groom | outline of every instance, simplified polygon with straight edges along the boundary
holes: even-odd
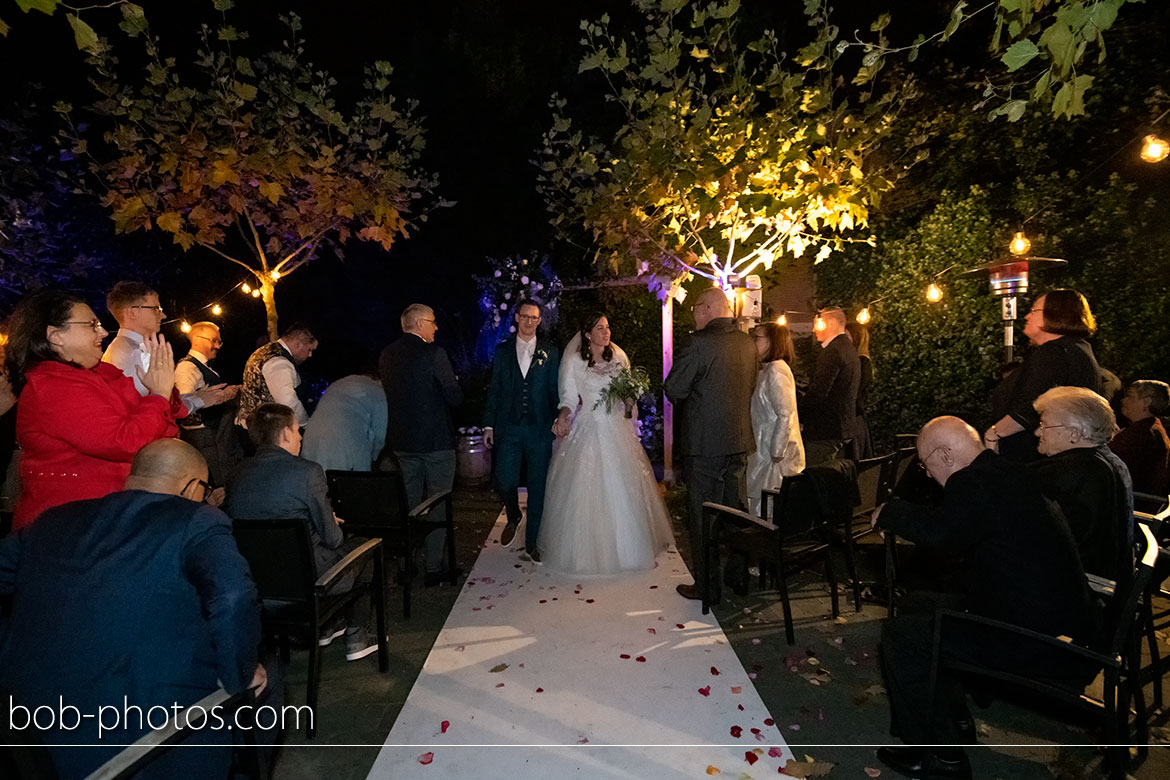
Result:
[[[528,489],[528,510],[524,550],[537,563],[541,559],[536,546],[543,510],[545,484],[552,452],[552,424],[559,410],[558,382],[559,354],[552,342],[537,335],[542,313],[540,305],[531,300],[523,300],[515,308],[517,335],[502,342],[496,349],[484,417],[484,442],[494,453],[495,484],[505,503],[507,523],[501,537],[501,544],[506,547],[512,544],[522,517],[518,497],[522,465],[526,466]]]

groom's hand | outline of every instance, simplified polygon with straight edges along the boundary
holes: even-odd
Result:
[[[483,439],[484,443],[489,449],[494,447],[494,432],[492,428],[484,429],[483,435]]]

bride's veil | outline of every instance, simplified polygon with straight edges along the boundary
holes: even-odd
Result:
[[[579,329],[570,340],[563,351],[558,378],[558,386],[561,405],[575,411],[578,405],[578,381],[585,369],[587,363],[580,356],[581,335]],[[626,366],[630,365],[627,354],[618,346],[611,341],[614,362]]]

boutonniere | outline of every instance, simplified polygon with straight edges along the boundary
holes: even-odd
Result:
[[[548,357],[548,353],[543,349],[537,349],[533,355],[532,363],[537,366],[543,365]]]

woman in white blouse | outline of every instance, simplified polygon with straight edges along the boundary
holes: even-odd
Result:
[[[787,327],[771,322],[758,325],[752,332],[762,365],[752,399],[751,416],[757,451],[749,457],[747,468],[747,486],[749,509],[755,514],[760,514],[762,489],[779,487],[783,477],[799,474],[805,468],[805,456],[798,419],[794,377],[790,367],[795,355],[793,341]]]

